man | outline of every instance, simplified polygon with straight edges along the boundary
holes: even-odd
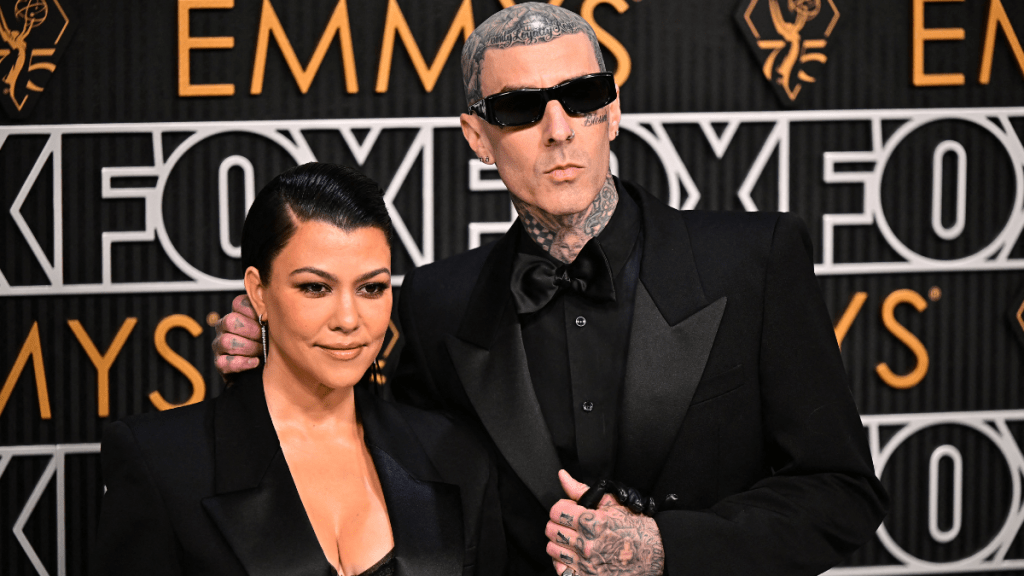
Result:
[[[492,442],[497,458],[511,574],[562,574],[816,574],[837,563],[871,537],[884,514],[887,498],[876,478],[827,313],[814,278],[809,239],[800,221],[787,215],[677,212],[640,189],[610,176],[609,143],[617,136],[620,113],[617,88],[607,76],[594,32],[577,14],[545,4],[525,3],[498,12],[478,27],[463,49],[462,66],[470,112],[460,117],[466,140],[482,162],[495,164],[519,215],[519,222],[498,242],[416,270],[406,276],[398,306],[406,343],[392,389],[397,400],[447,411],[477,426]],[[651,498],[660,509],[639,515],[606,495],[596,511],[576,504],[585,489],[585,484],[608,478]],[[257,348],[227,334],[215,341],[222,371],[240,370]],[[235,334],[254,335],[250,314],[236,299],[236,311],[222,322]]]

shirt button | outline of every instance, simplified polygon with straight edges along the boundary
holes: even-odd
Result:
[[[584,403],[583,401],[582,407],[583,411],[587,412],[591,412],[592,411],[594,407],[593,403],[589,401],[585,401]]]
[[[576,325],[581,328],[585,326],[587,322],[586,318],[582,316],[578,316],[575,320]]]

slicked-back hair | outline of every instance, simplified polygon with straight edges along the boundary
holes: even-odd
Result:
[[[254,266],[259,272],[262,284],[269,284],[272,263],[296,232],[299,223],[312,221],[325,222],[345,231],[368,227],[377,228],[383,232],[390,248],[393,234],[392,223],[385,204],[382,191],[376,182],[352,168],[326,163],[312,162],[286,170],[273,179],[260,191],[248,212],[242,229],[241,258],[244,267]]]
[[[520,45],[530,45],[549,42],[571,34],[585,34],[592,46],[600,71],[607,71],[595,32],[583,18],[575,13],[563,8],[540,2],[524,2],[497,12],[480,24],[468,38],[463,48],[461,62],[467,105],[471,105],[483,98],[480,79],[485,52],[489,49],[502,49]]]

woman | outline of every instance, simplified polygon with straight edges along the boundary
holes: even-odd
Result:
[[[391,223],[378,185],[352,169],[312,162],[282,173],[261,191],[248,213],[241,237],[246,290],[264,330],[265,369],[244,375],[218,398],[168,412],[134,416],[108,426],[103,438],[102,465],[107,491],[103,498],[94,574],[247,574],[440,575],[502,572],[504,553],[495,475],[484,451],[469,435],[439,415],[388,403],[374,396],[369,376],[388,329],[391,307]]]

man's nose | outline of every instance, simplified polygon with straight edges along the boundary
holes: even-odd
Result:
[[[570,124],[570,118],[558,100],[552,100],[547,103],[544,115],[541,121],[542,123],[546,143],[549,145],[559,144],[571,140],[574,134],[574,132]]]

